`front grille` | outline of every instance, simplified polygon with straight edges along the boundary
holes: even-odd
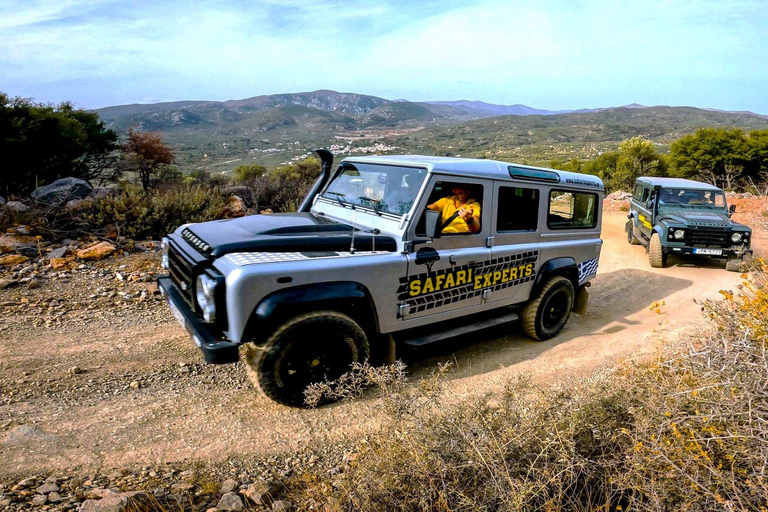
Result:
[[[169,271],[171,276],[179,291],[189,305],[194,307],[193,293],[194,287],[193,279],[194,277],[194,262],[187,259],[174,243],[171,243],[169,249]]]
[[[730,240],[731,230],[726,228],[692,227],[689,231],[689,245],[694,246],[708,246],[725,247],[730,245]]]

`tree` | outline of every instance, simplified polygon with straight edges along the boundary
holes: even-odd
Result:
[[[676,177],[706,180],[716,185],[720,185],[730,188],[736,185],[736,181],[741,178],[756,177],[759,172],[760,164],[752,160],[750,152],[750,145],[744,132],[739,129],[725,129],[703,128],[690,135],[686,135],[671,145],[670,152],[671,174]],[[762,136],[758,134],[753,141],[754,148],[761,147]]]
[[[240,184],[244,184],[250,182],[255,179],[260,178],[268,171],[264,166],[253,164],[255,165],[245,165],[237,167],[234,171],[233,176],[233,181]]]
[[[645,139],[641,136],[637,136],[622,142],[619,147],[619,152],[615,169],[608,184],[610,188],[617,190],[631,190],[636,179],[640,176],[666,176],[666,163],[663,157],[656,150],[652,142]]]
[[[150,177],[174,162],[174,155],[170,147],[163,142],[159,134],[152,132],[143,132],[131,127],[129,131],[127,141],[123,147],[122,163],[125,169],[135,172],[139,178],[144,190],[148,190],[150,183]]]
[[[114,170],[112,156],[117,146],[117,135],[113,130],[106,129],[96,113],[74,108],[70,103],[63,103],[57,106],[38,104],[28,99],[12,98],[0,92],[0,155],[2,155],[4,172],[0,173],[0,185],[6,194],[27,194],[38,186],[69,176],[91,180],[107,175]]]

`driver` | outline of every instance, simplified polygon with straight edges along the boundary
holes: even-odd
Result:
[[[480,215],[481,207],[479,202],[471,198],[469,188],[465,185],[457,184],[452,189],[453,195],[444,197],[426,207],[431,210],[441,212],[442,226],[441,232],[445,234],[458,233],[476,233],[480,231]]]

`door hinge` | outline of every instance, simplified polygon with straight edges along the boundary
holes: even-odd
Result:
[[[482,298],[483,300],[487,300],[490,298],[491,294],[491,289],[484,289],[482,293]]]
[[[490,248],[491,246],[492,248],[495,244],[495,236],[488,236],[486,242],[486,246]]]
[[[410,309],[411,305],[407,303],[403,304],[398,305],[398,315],[399,317],[403,317],[410,312]]]

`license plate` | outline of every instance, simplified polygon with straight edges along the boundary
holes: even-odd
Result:
[[[184,328],[186,328],[186,322],[184,317],[181,312],[173,302],[173,301],[169,299],[168,304],[171,310],[173,315],[180,325]]]
[[[694,254],[707,255],[722,255],[722,249],[714,249],[698,248],[694,248]]]

